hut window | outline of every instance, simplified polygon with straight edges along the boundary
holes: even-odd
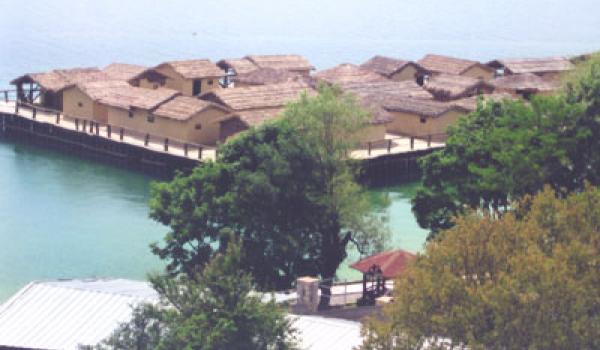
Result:
[[[78,107],[81,107],[79,108],[83,107],[83,103],[82,102],[78,102]]]
[[[130,109],[128,112],[128,116],[129,118],[133,118],[134,115],[133,110]]]
[[[200,130],[202,129],[202,125],[199,123],[194,125],[196,126],[194,127],[196,130]]]
[[[424,124],[425,122],[426,124],[426,118],[425,117],[421,117],[420,120],[420,122]]]
[[[153,84],[153,89],[158,89],[159,85],[157,84]]]
[[[209,85],[213,85],[213,80],[208,80],[207,83]]]
[[[155,117],[153,115],[149,115],[147,116],[147,120],[149,123],[153,123],[155,121]]]
[[[197,95],[201,93],[201,80],[199,79],[193,81],[193,89],[192,94],[193,96]]]

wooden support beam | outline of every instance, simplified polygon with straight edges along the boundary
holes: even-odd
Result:
[[[186,142],[184,145],[184,156],[186,156],[187,158],[188,154],[188,145]]]
[[[87,120],[84,119],[83,121],[82,130],[84,132],[88,131],[87,130]]]
[[[89,131],[91,133],[93,133],[94,123],[95,122],[91,121],[90,120],[89,125],[90,126]]]
[[[9,102],[8,91],[4,91],[4,96],[6,104],[7,103]]]
[[[147,133],[145,137],[144,143],[144,147],[145,146],[147,147],[149,143],[150,138],[150,134]]]
[[[391,152],[392,144],[392,140],[390,139],[389,138],[387,148],[387,152],[389,153]]]
[[[200,147],[198,149],[198,159],[202,159],[202,155],[203,149],[204,148]]]
[[[32,119],[34,119],[35,121],[37,113],[37,109],[34,107],[33,106],[32,113]]]
[[[164,143],[164,151],[167,152],[168,152],[169,148],[169,139],[167,138],[165,138]]]
[[[368,153],[369,157],[371,155],[372,143],[370,142],[368,142]]]
[[[107,125],[107,136],[110,140],[112,131],[111,125]]]
[[[415,137],[410,137],[410,149],[413,150],[414,150],[414,147]]]
[[[99,136],[99,123],[95,123],[95,126],[96,136]]]
[[[120,127],[119,136],[120,141],[123,141],[124,137],[124,130],[125,129],[121,128]]]
[[[431,147],[432,135],[428,135],[427,138],[427,146],[428,148]]]
[[[79,120],[77,117],[75,120],[75,125],[76,131],[79,131]]]
[[[60,112],[57,112],[56,115],[56,124],[60,124]]]

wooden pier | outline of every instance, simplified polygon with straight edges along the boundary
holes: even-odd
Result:
[[[60,112],[17,101],[14,91],[0,91],[0,136],[80,155],[88,158],[97,159],[163,177],[171,177],[177,170],[187,172],[204,161],[215,160],[218,153],[217,147],[190,143],[149,134],[138,131],[66,115]],[[406,137],[388,134],[383,141],[370,142],[363,147],[352,152],[351,157],[361,162],[363,183],[378,184],[417,179],[420,175],[417,159],[436,150],[444,147],[443,139],[446,135],[428,135],[421,137]]]

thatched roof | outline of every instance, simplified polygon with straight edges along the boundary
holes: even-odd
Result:
[[[217,66],[218,66],[225,71],[232,69],[235,71],[235,74],[243,74],[248,73],[255,70],[259,67],[253,63],[253,62],[246,58],[236,58],[232,59],[223,59],[217,62]]]
[[[43,73],[32,73],[26,74],[11,81],[11,84],[28,83],[36,83],[44,90],[55,92],[76,84],[91,81],[104,80],[108,79],[107,75],[95,67],[90,68],[79,68],[54,70]]]
[[[231,116],[237,118],[243,122],[250,127],[253,126],[257,126],[267,121],[272,120],[278,117],[283,110],[283,108],[272,108],[268,109],[258,109],[242,111],[236,113]]]
[[[69,86],[65,88],[77,87],[84,93],[94,101],[98,101],[108,96],[112,93],[117,89],[124,89],[130,86],[129,84],[123,81],[119,80],[103,80],[99,81],[95,81],[79,83],[74,86]]]
[[[568,71],[574,68],[574,66],[568,57],[549,57],[550,58],[504,59],[495,60],[488,63],[489,66],[497,69],[504,68],[508,74],[540,73],[557,72],[563,72]]]
[[[388,80],[376,73],[370,70],[362,68],[354,64],[344,63],[329,69],[317,72],[314,76],[317,79],[328,83],[341,85],[347,83],[356,82],[360,83],[379,82],[385,82]]]
[[[106,74],[111,80],[115,80],[128,81],[141,73],[147,69],[147,68],[143,66],[130,64],[120,63],[113,63],[103,68],[102,72]]]
[[[209,101],[215,102],[235,111],[254,109],[261,109],[282,107],[289,102],[298,99],[301,93],[310,89],[308,85],[302,82],[288,82],[280,84],[260,85],[248,87],[221,89],[205,93],[199,98]]]
[[[367,69],[389,78],[406,67],[411,65],[415,67],[419,71],[424,71],[425,69],[419,65],[414,62],[410,61],[397,59],[384,56],[377,55],[360,65],[361,68]]]
[[[480,97],[484,102],[491,101],[498,102],[504,100],[515,100],[519,98],[507,93],[501,93],[495,92],[491,94],[479,95],[461,99],[451,102],[456,106],[463,108],[471,112],[477,110],[477,103]]]
[[[177,96],[160,105],[157,109],[153,111],[153,114],[157,116],[183,121],[187,120],[193,116],[209,108],[216,108],[228,113],[228,110],[221,106],[207,101],[201,100],[197,98],[185,96]]]
[[[541,91],[552,91],[556,90],[560,87],[558,83],[551,82],[531,73],[527,73],[523,74],[514,74],[496,78],[489,82],[498,89],[507,90],[520,90],[533,92],[533,93]]]
[[[466,113],[469,110],[451,103],[420,99],[414,99],[403,97],[394,97],[386,100],[383,104],[384,109],[391,112],[402,112],[415,114],[426,117],[437,117],[452,110]]]
[[[236,83],[251,85],[257,85],[274,84],[283,83],[288,81],[292,81],[296,77],[298,77],[298,73],[291,71],[282,69],[264,68],[259,68],[254,70],[247,73],[238,74],[231,79]]]
[[[244,57],[259,67],[263,68],[284,69],[294,71],[309,71],[314,69],[314,68],[307,59],[302,56],[298,55],[249,55]]]
[[[432,72],[460,75],[476,65],[486,70],[492,70],[491,68],[476,61],[469,60],[440,55],[428,54],[420,60],[417,63],[427,70]]]
[[[406,81],[398,82],[386,80],[381,82],[371,82],[367,83],[355,82],[340,84],[340,87],[345,91],[353,93],[359,96],[374,95],[392,95],[423,99],[431,99],[434,97],[414,81]]]
[[[151,110],[157,107],[161,104],[180,94],[178,91],[164,88],[153,89],[149,89],[130,86],[124,86],[122,87],[114,88],[96,101],[106,105],[125,109],[134,108],[149,110]]]
[[[164,66],[170,66],[173,70],[186,79],[215,78],[225,76],[225,72],[208,59],[195,59],[191,60],[170,61],[163,63],[156,67],[157,68]]]
[[[483,90],[487,90],[490,92],[494,89],[491,85],[480,79],[457,75],[439,74],[431,77],[424,83],[423,87],[432,94],[439,100],[451,100],[470,96],[478,93]]]

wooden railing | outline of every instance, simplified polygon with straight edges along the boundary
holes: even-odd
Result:
[[[399,136],[391,138],[387,138],[382,140],[372,141],[366,143],[367,153],[370,157],[373,149],[380,149],[385,148],[388,154],[392,153],[392,150],[396,141],[404,140],[409,139],[409,147],[411,151],[416,149],[415,145],[415,141],[426,142],[426,147],[431,148],[434,143],[439,144],[444,143],[447,137],[447,133],[436,133],[434,134],[408,135],[404,136]]]
[[[157,143],[160,146],[160,150],[166,153],[174,154],[188,158],[200,160],[204,160],[208,159],[206,150],[214,150],[216,158],[216,147],[208,145],[193,143],[173,138],[155,135],[119,126],[99,122],[87,119],[67,115],[57,110],[23,102],[16,99],[11,100],[9,96],[4,100],[8,102],[15,101],[15,114],[19,115],[20,110],[27,110],[31,111],[31,118],[36,121],[43,112],[44,118],[52,117],[52,123],[63,127],[69,129],[121,142],[126,142],[132,144],[138,143],[147,148],[151,146],[156,150]]]

